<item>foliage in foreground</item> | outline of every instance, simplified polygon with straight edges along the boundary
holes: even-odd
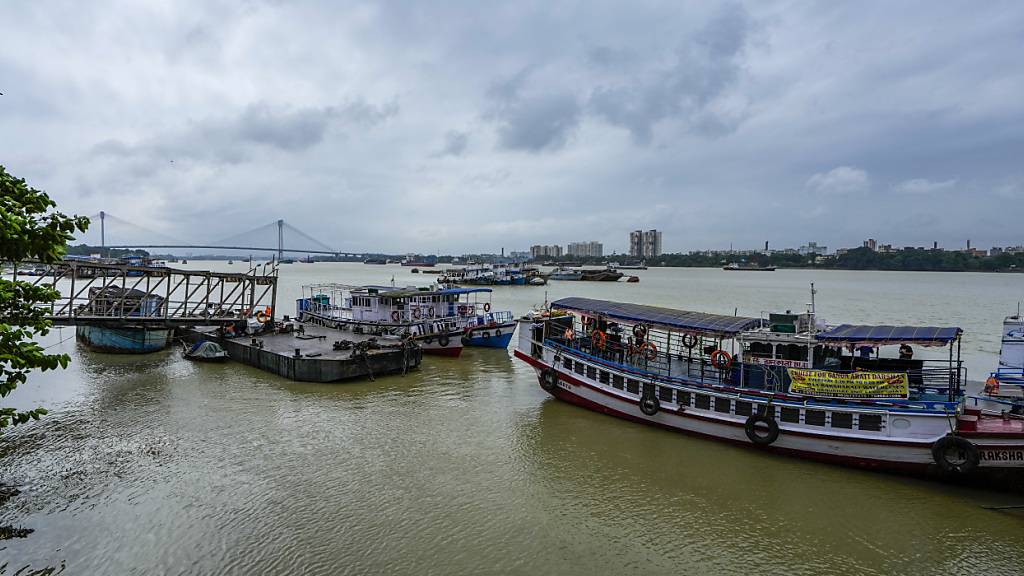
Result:
[[[28,186],[24,179],[15,178],[0,165],[0,262],[17,262],[35,260],[45,263],[56,263],[62,260],[67,242],[72,239],[76,230],[84,232],[90,223],[86,217],[68,216],[55,211],[56,203],[43,192]],[[51,325],[45,318],[45,310],[38,305],[51,303],[60,296],[53,287],[0,278],[0,386],[0,398],[6,397],[20,384],[24,384],[33,369],[49,370],[67,366],[69,358],[66,354],[48,354],[33,338],[47,334]],[[0,407],[0,433],[4,428],[39,418],[47,412],[42,408],[26,411]]]

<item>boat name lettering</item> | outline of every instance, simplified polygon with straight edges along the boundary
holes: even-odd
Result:
[[[985,461],[1024,461],[1024,451],[1020,450],[982,450],[980,453],[980,460]]]
[[[809,363],[806,361],[782,359],[762,358],[756,357],[752,359],[755,364],[766,366],[774,366],[792,368],[809,368]]]

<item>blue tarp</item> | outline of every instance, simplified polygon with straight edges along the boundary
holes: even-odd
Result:
[[[722,335],[733,335],[745,330],[761,326],[761,320],[756,318],[701,313],[660,307],[575,297],[568,297],[552,303],[551,307],[588,313],[628,322],[650,324],[687,332],[708,333]]]
[[[875,344],[916,343],[927,343],[946,344],[957,339],[963,333],[959,327],[926,327],[881,325],[881,326],[854,325],[844,324],[816,334],[816,338],[820,341],[824,341]]]

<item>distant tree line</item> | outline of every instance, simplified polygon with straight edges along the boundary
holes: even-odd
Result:
[[[146,251],[139,249],[113,249],[87,245],[88,244],[80,244],[76,246],[70,245],[66,246],[66,254],[76,256],[88,256],[94,254],[101,254],[102,257],[117,258],[122,258],[128,256],[138,256],[147,257],[151,255]]]
[[[666,254],[648,262],[648,266],[717,267],[735,260],[783,268],[806,268],[864,270],[944,271],[999,271],[1024,270],[1024,254],[1011,254],[1005,253],[994,256],[979,257],[965,252],[913,248],[892,252],[877,252],[865,247],[851,249],[844,254],[820,258],[814,255],[784,254],[776,253],[768,255],[760,254],[741,257],[724,254]]]

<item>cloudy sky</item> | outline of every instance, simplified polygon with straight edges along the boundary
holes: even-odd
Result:
[[[898,245],[1024,244],[1024,3],[1012,2],[584,2],[312,2],[67,2],[5,1],[0,38],[0,165],[50,193],[66,211],[89,215],[103,210],[173,239],[215,241],[281,218],[337,249],[362,251],[463,253],[523,249],[532,244],[598,239],[609,252],[626,250],[629,229],[662,228],[666,250],[795,245],[814,240],[832,247],[856,245],[867,236]],[[121,226],[122,241],[139,241],[137,230]],[[108,242],[120,240],[111,225]]]

